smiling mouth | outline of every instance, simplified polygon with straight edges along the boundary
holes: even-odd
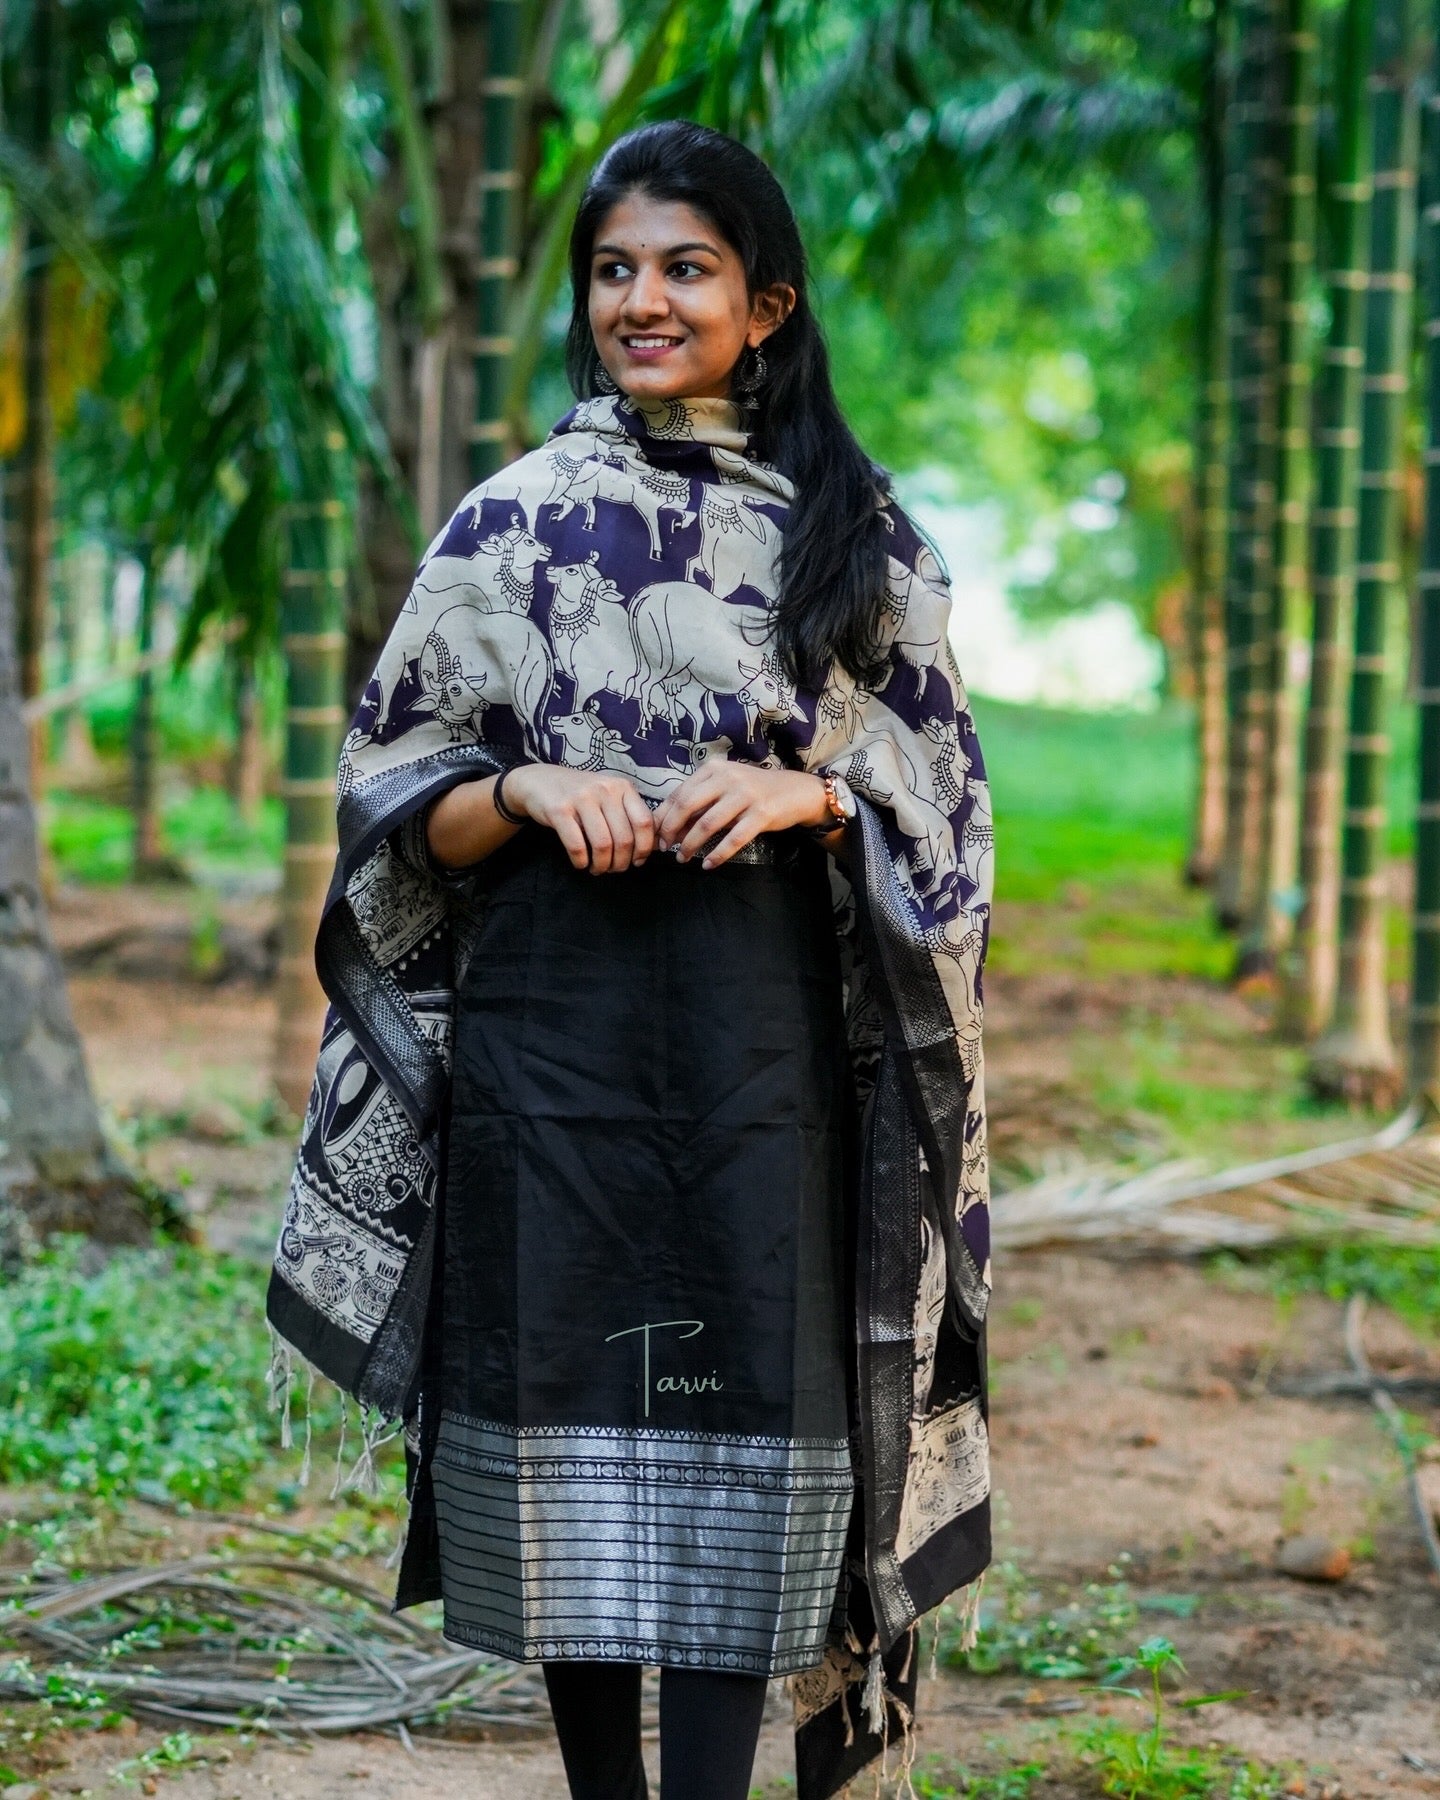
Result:
[[[634,336],[623,336],[620,341],[627,350],[656,352],[676,347],[683,341],[679,337],[659,336]]]

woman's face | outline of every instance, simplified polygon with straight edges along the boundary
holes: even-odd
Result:
[[[635,192],[617,204],[600,224],[593,247],[589,295],[589,319],[600,360],[623,392],[644,399],[727,397],[733,370],[746,348],[760,345],[785,319],[795,303],[794,289],[781,285],[753,298],[748,294],[741,258],[711,224],[689,207]]]

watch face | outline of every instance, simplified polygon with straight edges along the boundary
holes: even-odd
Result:
[[[833,791],[843,817],[848,821],[856,816],[858,809],[857,802],[853,792],[844,777],[836,776],[833,779]]]

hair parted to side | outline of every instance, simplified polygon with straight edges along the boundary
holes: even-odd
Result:
[[[587,316],[593,244],[611,209],[633,192],[688,206],[711,223],[741,258],[751,296],[781,282],[795,289],[795,309],[762,345],[768,373],[750,418],[752,452],[785,473],[796,489],[783,532],[775,644],[789,676],[807,685],[820,686],[836,660],[861,684],[879,679],[889,528],[878,510],[890,497],[889,478],[863,451],[843,417],[834,393],[825,341],[809,302],[805,253],[793,213],[779,181],[761,159],[733,138],[691,122],[671,121],[640,127],[616,141],[595,168],[578,209],[570,240],[573,309],[567,337],[566,372],[578,398],[598,395],[600,363]]]

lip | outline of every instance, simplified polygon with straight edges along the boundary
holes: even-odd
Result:
[[[637,363],[656,363],[681,348],[684,340],[677,338],[668,339],[665,343],[652,345],[633,345],[620,338],[620,346],[628,360]]]

